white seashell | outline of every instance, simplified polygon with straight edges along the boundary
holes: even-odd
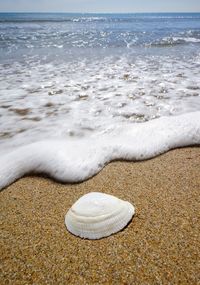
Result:
[[[83,196],[79,199],[74,204],[67,213],[65,217],[65,223],[68,230],[73,234],[82,238],[93,239],[99,239],[108,236],[121,230],[126,226],[131,219],[135,212],[133,205],[126,201],[117,198],[111,195],[101,193],[97,192],[92,192]]]

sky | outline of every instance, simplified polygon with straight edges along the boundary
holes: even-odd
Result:
[[[149,12],[200,12],[200,0],[0,0],[0,12],[73,12],[110,13],[114,13]]]

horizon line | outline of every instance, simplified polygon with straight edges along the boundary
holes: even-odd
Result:
[[[196,11],[183,12],[179,11],[167,12],[157,12],[159,11],[153,12],[149,12],[151,11],[145,12],[66,12],[68,11],[64,12],[56,11],[55,12],[51,11],[0,11],[1,14],[6,13],[39,13],[41,14],[50,13],[48,14],[53,13],[66,14],[158,14],[156,13],[163,14],[181,13],[184,14],[191,13],[196,14],[200,13],[200,11],[196,12]]]

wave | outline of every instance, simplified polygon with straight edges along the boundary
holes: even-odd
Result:
[[[17,14],[9,13],[10,14],[4,13],[0,13],[0,23],[34,23],[57,22],[82,22],[80,23],[89,22],[119,22],[123,23],[143,21],[149,21],[172,20],[200,20],[200,13],[182,14],[168,14],[151,13],[117,14],[77,14],[49,13],[22,13]]]
[[[122,35],[118,35],[114,38],[111,34],[104,36],[97,32],[96,34],[92,33],[88,33],[83,39],[79,34],[69,33],[64,33],[59,35],[38,33],[33,36],[31,34],[23,35],[17,35],[15,34],[10,36],[5,34],[0,36],[0,47],[5,47],[13,45],[14,49],[16,45],[24,45],[23,47],[31,48],[44,47],[55,47],[57,46],[66,48],[73,47],[83,48],[84,47],[88,47],[92,48],[103,47],[107,48],[112,47],[116,47],[121,48],[125,47],[131,49],[137,47],[171,47],[179,45],[194,44],[200,44],[200,39],[193,37],[166,37],[162,39],[153,41],[146,39],[141,38],[137,35],[133,35],[128,38]]]
[[[44,13],[44,17],[33,17],[35,18],[27,17],[22,17],[16,18],[18,17],[13,18],[7,17],[9,18],[1,18],[0,16],[0,23],[44,23],[53,22],[57,23],[61,22],[70,22],[74,23],[79,22],[83,23],[86,22],[104,22],[117,21],[121,19],[101,17],[92,16],[94,17],[82,17],[84,16],[78,17],[62,17],[64,16],[56,17],[45,17],[45,15]]]
[[[121,127],[101,136],[101,140],[99,137],[87,139],[52,140],[42,141],[20,147],[0,157],[0,189],[2,189],[21,177],[26,174],[31,173],[45,173],[55,179],[62,182],[80,182],[93,176],[101,170],[105,165],[114,160],[143,160],[151,158],[174,148],[200,144],[200,112],[195,112],[173,117],[164,117],[143,123],[130,125],[126,127]]]
[[[200,38],[190,37],[164,37],[164,38],[158,41],[153,42],[149,44],[144,44],[147,46],[162,46],[160,47],[168,46],[172,46],[184,44],[191,43],[200,43]]]
[[[54,23],[59,22],[71,22],[74,20],[68,19],[0,19],[0,23],[41,23],[56,22]]]

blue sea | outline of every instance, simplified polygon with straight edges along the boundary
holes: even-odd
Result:
[[[49,138],[88,137],[100,132],[107,132],[120,124],[130,124],[143,122],[164,116],[171,116],[200,110],[200,13],[102,14],[32,13],[0,13],[0,146],[2,151],[10,146],[16,146],[43,139]]]
[[[41,61],[50,61],[59,58],[63,60],[68,60],[80,55],[91,56],[100,53],[104,55],[110,52],[114,55],[117,53],[134,51],[138,53],[148,54],[152,52],[161,53],[166,53],[166,48],[176,47],[176,50],[172,49],[168,50],[170,54],[177,51],[183,51],[185,56],[189,53],[197,53],[200,41],[200,13],[194,13],[132,14],[75,14],[31,13],[0,13],[0,48],[1,52],[0,57],[1,61],[6,61],[10,59],[22,60],[32,56],[37,57]],[[155,51],[155,47],[160,49]]]

